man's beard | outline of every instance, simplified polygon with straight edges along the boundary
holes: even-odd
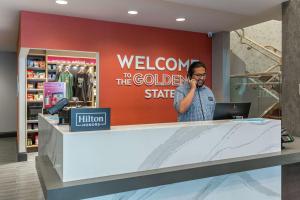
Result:
[[[200,80],[198,81],[197,82],[197,87],[202,87],[204,85],[205,81],[204,80]]]

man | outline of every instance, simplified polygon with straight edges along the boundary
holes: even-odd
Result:
[[[189,67],[187,77],[188,75],[188,81],[186,81],[176,89],[174,99],[174,106],[178,114],[178,121],[182,122],[185,121],[193,121],[208,120],[212,120],[215,107],[215,100],[214,96],[212,92],[208,87],[204,85],[206,78],[206,67],[204,63],[198,61],[192,63]]]

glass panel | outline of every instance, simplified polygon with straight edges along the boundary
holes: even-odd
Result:
[[[279,119],[281,117],[280,100],[281,87],[280,82],[281,84],[280,76],[277,74],[272,74],[270,75],[267,74],[263,75],[249,77],[247,75],[243,76],[232,76],[230,82],[231,98],[231,102],[251,102],[251,106],[249,114],[249,117],[263,117]]]

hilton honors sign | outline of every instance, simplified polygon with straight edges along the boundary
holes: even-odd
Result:
[[[110,109],[108,108],[73,108],[75,109],[71,109],[71,121],[70,126],[71,132],[82,131],[106,130],[110,129]]]

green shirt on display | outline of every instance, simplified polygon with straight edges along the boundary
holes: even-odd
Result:
[[[69,72],[62,72],[59,76],[59,77],[58,81],[61,82],[65,82],[66,84],[66,98],[71,99],[72,96],[73,98],[73,75]]]

